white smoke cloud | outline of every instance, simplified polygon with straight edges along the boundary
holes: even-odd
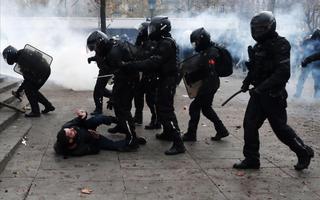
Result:
[[[18,49],[23,48],[25,44],[29,44],[45,52],[53,57],[53,61],[51,65],[51,70],[52,72],[49,80],[65,87],[77,90],[92,90],[94,86],[95,81],[94,77],[97,76],[98,70],[95,64],[88,65],[87,60],[88,55],[86,52],[86,39],[91,28],[91,30],[98,27],[97,19],[89,20],[83,20],[87,23],[82,23],[82,19],[74,19],[70,22],[69,18],[51,17],[40,17],[37,15],[42,13],[30,13],[38,17],[20,17],[18,13],[19,9],[10,9],[19,7],[12,2],[8,2],[1,5],[1,34],[0,41],[1,52],[6,46],[11,45]],[[18,76],[13,71],[11,66],[7,65],[1,57],[1,62],[0,73],[7,74],[13,76]],[[46,7],[42,9],[37,9],[47,14],[53,11]],[[9,7],[10,12],[5,12],[5,7]]]

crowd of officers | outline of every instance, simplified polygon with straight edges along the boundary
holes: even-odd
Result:
[[[181,77],[178,65],[178,47],[171,35],[171,24],[167,16],[155,16],[150,21],[142,23],[135,44],[110,38],[100,31],[93,32],[87,39],[87,46],[90,51],[95,51],[95,56],[88,59],[88,62],[95,61],[99,68],[99,74],[93,93],[95,108],[90,117],[85,111],[78,111],[76,118],[64,124],[58,134],[55,149],[57,153],[65,155],[81,155],[97,153],[100,149],[124,151],[134,151],[138,149],[139,145],[146,144],[146,140],[138,136],[135,130],[135,124],[142,124],[142,111],[144,103],[144,93],[151,113],[151,120],[145,129],[163,129],[162,133],[155,135],[158,140],[173,141],[171,148],[164,152],[167,156],[186,152],[184,141],[197,141],[196,135],[201,111],[214,125],[217,134],[211,140],[218,140],[230,134],[212,107],[213,98],[220,85],[219,77],[215,70],[215,65],[221,55],[215,44],[210,38],[210,34],[203,28],[195,29],[189,37],[196,53],[201,54],[205,64],[199,69],[198,78],[202,80],[202,85],[190,106],[189,112],[190,118],[187,132],[181,135],[177,118],[174,111],[174,96]],[[248,47],[249,60],[246,64],[248,72],[241,88],[242,92],[249,91],[250,97],[245,114],[243,125],[244,129],[244,143],[243,152],[245,159],[233,165],[235,169],[260,169],[259,138],[259,129],[267,118],[272,129],[281,142],[285,144],[297,155],[298,161],[294,168],[299,171],[308,168],[311,159],[314,155],[313,149],[309,146],[305,145],[303,141],[287,123],[287,93],[285,87],[290,77],[290,44],[285,38],[278,35],[276,31],[276,21],[272,13],[264,11],[254,16],[251,21],[251,34],[257,44]],[[116,127],[107,130],[111,133],[122,133],[126,135],[125,139],[120,141],[111,141],[96,133],[95,129],[102,124],[109,125],[116,122]],[[101,115],[103,111],[103,97],[109,97],[108,106],[114,109],[115,117]],[[105,88],[110,79],[112,74],[114,75],[112,92]],[[318,54],[304,60],[304,65],[318,58]],[[131,111],[133,99],[136,106],[135,116],[132,117]]]

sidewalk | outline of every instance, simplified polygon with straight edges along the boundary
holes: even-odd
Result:
[[[293,100],[288,103],[288,122],[306,142],[315,149],[315,156],[308,170],[300,172],[295,171],[293,167],[297,160],[295,155],[276,138],[267,122],[262,128],[260,133],[261,149],[261,170],[235,170],[231,168],[233,164],[243,158],[242,152],[243,140],[242,122],[248,98],[247,94],[240,94],[225,106],[221,107],[221,103],[241,87],[241,80],[230,78],[221,80],[221,88],[216,95],[213,106],[230,132],[230,136],[219,142],[210,141],[210,137],[216,135],[213,126],[206,118],[201,117],[198,130],[198,141],[194,143],[186,143],[187,152],[181,155],[171,156],[164,155],[164,151],[170,147],[171,143],[155,140],[155,134],[161,131],[145,131],[142,126],[136,128],[138,134],[146,137],[148,142],[146,146],[141,146],[138,152],[130,153],[123,153],[104,151],[97,155],[64,159],[54,154],[53,147],[57,132],[62,124],[73,117],[73,111],[77,108],[82,108],[92,112],[93,108],[92,92],[77,92],[56,87],[44,90],[45,95],[56,105],[56,111],[37,119],[23,119],[32,121],[32,127],[28,135],[26,145],[21,144],[5,169],[0,175],[0,199],[7,200],[13,199],[22,200],[71,200],[75,199],[128,200],[163,200],[167,199],[184,200],[241,200],[276,199],[293,200],[297,199],[310,200],[320,199],[320,103],[313,102],[302,105],[303,101]],[[186,130],[189,118],[188,113],[189,99],[184,96],[186,94],[184,86],[180,85],[177,90],[176,101],[176,112],[181,130]],[[144,125],[148,124],[150,119],[149,109],[144,107]],[[98,131],[109,137],[120,137],[107,134],[107,126],[101,126]],[[92,190],[91,194],[81,194],[82,188],[88,188]],[[104,110],[105,114],[112,114],[112,112]]]

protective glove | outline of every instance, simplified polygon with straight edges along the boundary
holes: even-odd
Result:
[[[107,103],[107,109],[112,110],[113,108],[113,101],[111,100],[110,99]]]
[[[309,60],[307,58],[305,59],[301,62],[301,67],[305,68],[309,63]]]
[[[246,92],[249,90],[249,85],[247,84],[243,84],[241,87],[241,91],[245,93]]]
[[[95,57],[89,57],[87,60],[89,65],[92,61],[95,61]]]
[[[248,53],[249,60],[252,61],[254,58],[254,51],[252,46],[250,44],[247,49]]]
[[[253,88],[249,90],[250,97],[251,96],[255,96],[261,94],[261,91],[257,88]]]

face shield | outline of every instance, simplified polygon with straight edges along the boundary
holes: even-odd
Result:
[[[151,34],[152,36],[156,31],[156,26],[152,24],[151,23],[148,27],[148,34],[149,38]]]

